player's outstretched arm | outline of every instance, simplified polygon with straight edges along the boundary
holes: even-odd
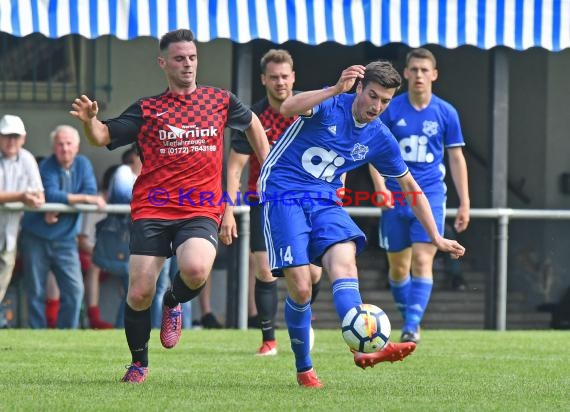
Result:
[[[442,252],[449,252],[452,258],[456,259],[464,255],[466,249],[456,241],[444,238],[439,233],[429,203],[423,192],[411,174],[412,173],[408,173],[397,180],[399,184],[406,196],[406,200],[411,207],[415,215],[421,223],[435,246]]]
[[[280,113],[286,117],[292,117],[296,115],[310,115],[313,108],[327,99],[339,94],[349,91],[354,85],[356,80],[364,76],[365,67],[361,65],[355,65],[349,67],[343,71],[335,86],[322,89],[302,92],[288,98],[281,104]]]
[[[256,114],[252,112],[252,119],[249,127],[244,131],[249,143],[253,149],[260,163],[262,165],[268,154],[270,149],[267,136],[261,123],[258,118]]]
[[[98,105],[96,101],[91,101],[85,94],[74,100],[70,114],[80,120],[83,124],[84,131],[89,143],[95,146],[104,146],[110,144],[110,135],[107,126],[97,119]]]

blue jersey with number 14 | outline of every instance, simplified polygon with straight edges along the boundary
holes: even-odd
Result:
[[[407,173],[408,168],[403,160],[396,140],[387,127],[378,119],[366,124],[357,124],[351,110],[356,94],[341,94],[323,102],[314,108],[311,116],[300,116],[285,132],[271,151],[263,165],[260,176],[262,201],[268,201],[286,198],[290,199],[307,197],[316,198],[327,198],[338,201],[337,192],[342,186],[341,174],[371,162],[381,174],[387,177],[401,177]]]

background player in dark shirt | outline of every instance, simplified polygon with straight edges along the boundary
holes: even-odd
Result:
[[[253,195],[256,191],[256,183],[259,177],[260,164],[254,155],[251,147],[243,133],[233,132],[232,144],[227,166],[228,174],[228,193],[233,195],[240,190],[240,180],[243,169],[249,161],[249,171],[247,192],[252,194],[248,198],[250,205],[250,224],[251,236],[250,249],[254,256],[255,276],[256,276],[254,296],[262,332],[262,344],[255,355],[266,356],[277,354],[277,345],[274,326],[278,303],[277,278],[272,275],[269,265],[262,224],[262,208],[258,201],[258,196]],[[293,94],[293,87],[295,80],[295,73],[293,69],[293,60],[288,51],[281,49],[271,49],[261,58],[261,81],[266,91],[266,96],[252,106],[252,111],[257,114],[264,128],[271,147],[295,120],[298,116],[286,117],[279,112],[282,103]],[[222,238],[231,239],[237,236],[234,215],[229,213],[233,207],[229,206],[223,221],[220,233]],[[311,264],[312,294],[312,303],[318,292],[322,269]]]
[[[245,132],[260,161],[264,160],[269,150],[266,136],[258,118],[229,91],[196,84],[197,52],[193,34],[190,30],[180,29],[165,34],[160,41],[158,63],[165,73],[169,89],[157,96],[140,99],[117,118],[102,122],[97,119],[98,104],[84,95],[74,100],[70,114],[82,121],[89,142],[97,146],[106,146],[110,149],[136,142],[143,164],[141,173],[134,185],[131,205],[133,224],[131,235],[131,253],[129,265],[129,285],[125,313],[125,332],[133,360],[122,380],[126,382],[143,382],[148,374],[148,344],[151,328],[150,306],[155,292],[156,281],[165,259],[176,253],[179,270],[174,279],[172,288],[165,294],[161,332],[161,344],[168,349],[174,347],[180,338],[182,320],[180,303],[189,301],[199,294],[209,276],[216,254],[219,228],[225,205],[222,196],[223,133],[226,126]]]

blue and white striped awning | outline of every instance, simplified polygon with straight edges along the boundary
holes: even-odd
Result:
[[[487,49],[500,45],[522,50],[536,46],[555,51],[570,47],[570,0],[0,0],[0,30],[16,36],[25,36],[36,31],[54,39],[72,33],[91,38],[110,34],[126,40],[142,36],[160,37],[163,33],[176,28],[191,28],[199,41],[206,42],[216,38],[227,38],[240,43],[260,38],[279,44],[292,39],[314,45],[333,40],[346,46],[368,41],[378,46],[399,41],[414,47],[430,43],[452,48],[467,44]]]

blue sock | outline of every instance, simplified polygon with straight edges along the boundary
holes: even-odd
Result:
[[[362,299],[359,290],[359,283],[358,279],[350,278],[341,278],[332,283],[332,289],[333,301],[339,318],[341,322],[348,311],[354,307],[362,304]]]
[[[284,312],[284,317],[288,330],[292,349],[294,353],[296,362],[296,367],[298,372],[303,372],[312,369],[312,362],[310,356],[310,330],[312,314],[310,302],[301,305],[294,302],[290,296],[286,297]]]
[[[430,299],[433,285],[433,279],[416,277],[412,277],[408,305],[406,309],[406,313],[405,322],[403,328],[403,332],[416,332],[419,326]]]
[[[408,303],[409,296],[411,288],[411,277],[408,275],[404,280],[398,281],[389,278],[390,289],[397,307],[401,314],[404,320],[406,317],[406,310]]]

